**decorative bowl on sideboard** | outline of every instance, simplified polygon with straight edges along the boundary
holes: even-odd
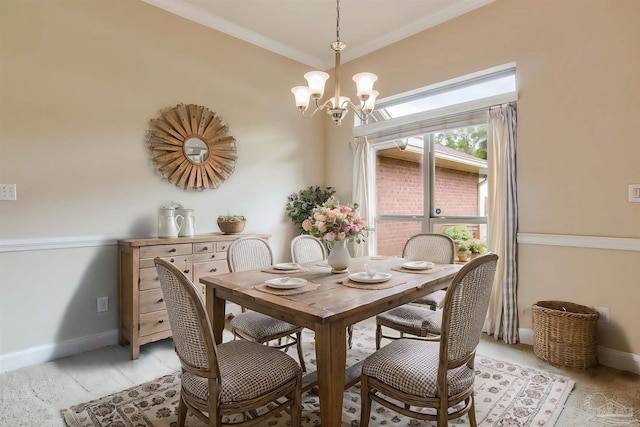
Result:
[[[244,229],[246,221],[245,216],[218,216],[217,221],[218,226],[223,233],[228,234],[237,234],[241,233]]]

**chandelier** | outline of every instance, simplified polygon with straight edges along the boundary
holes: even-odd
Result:
[[[361,105],[355,105],[348,97],[340,96],[340,53],[347,45],[340,40],[340,0],[337,0],[336,40],[330,44],[335,53],[335,83],[334,96],[322,104],[320,100],[323,96],[325,84],[330,75],[325,72],[319,71],[307,72],[304,76],[309,86],[298,86],[291,89],[295,97],[296,105],[304,118],[308,118],[324,108],[338,126],[342,120],[347,114],[349,108],[353,109],[355,114],[364,122],[374,108],[375,100],[378,95],[377,91],[373,90],[373,85],[377,78],[376,74],[365,72],[359,73],[353,76],[353,80],[356,84],[358,97]],[[311,113],[307,113],[310,97],[315,102],[315,108]]]

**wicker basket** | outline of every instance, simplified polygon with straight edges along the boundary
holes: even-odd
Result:
[[[237,234],[241,233],[244,229],[246,221],[225,221],[218,219],[217,222],[218,226],[223,233],[228,234]]]
[[[599,313],[592,308],[570,302],[558,301],[540,301],[533,305],[533,321],[534,343],[533,348],[536,356],[552,364],[581,369],[592,367],[598,365],[597,338],[597,324]]]

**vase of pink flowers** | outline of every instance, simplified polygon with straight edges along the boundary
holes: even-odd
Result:
[[[361,243],[367,230],[357,210],[357,203],[352,206],[341,204],[336,198],[332,197],[321,205],[316,206],[309,217],[301,223],[303,230],[325,242],[329,248],[328,263],[332,268],[332,272],[338,273],[347,272],[351,257],[347,245],[351,241]]]

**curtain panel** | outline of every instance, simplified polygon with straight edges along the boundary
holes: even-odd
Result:
[[[490,109],[488,124],[489,193],[489,210],[488,237],[490,249],[499,256],[494,286],[485,324],[485,331],[498,339],[503,339],[506,343],[514,344],[519,342],[518,329],[517,290],[517,249],[516,242],[518,222],[517,191],[516,175],[517,115],[516,105],[513,103],[508,105]]]
[[[372,192],[370,186],[375,184],[371,183],[372,172],[371,168],[376,166],[372,163],[370,145],[366,137],[355,138],[353,145],[353,166],[354,176],[352,192],[353,202],[359,205],[358,209],[367,227],[374,223],[373,222],[370,200]],[[352,248],[355,257],[364,256],[371,254],[370,248],[372,244],[374,229],[368,235],[366,244],[355,244]]]

